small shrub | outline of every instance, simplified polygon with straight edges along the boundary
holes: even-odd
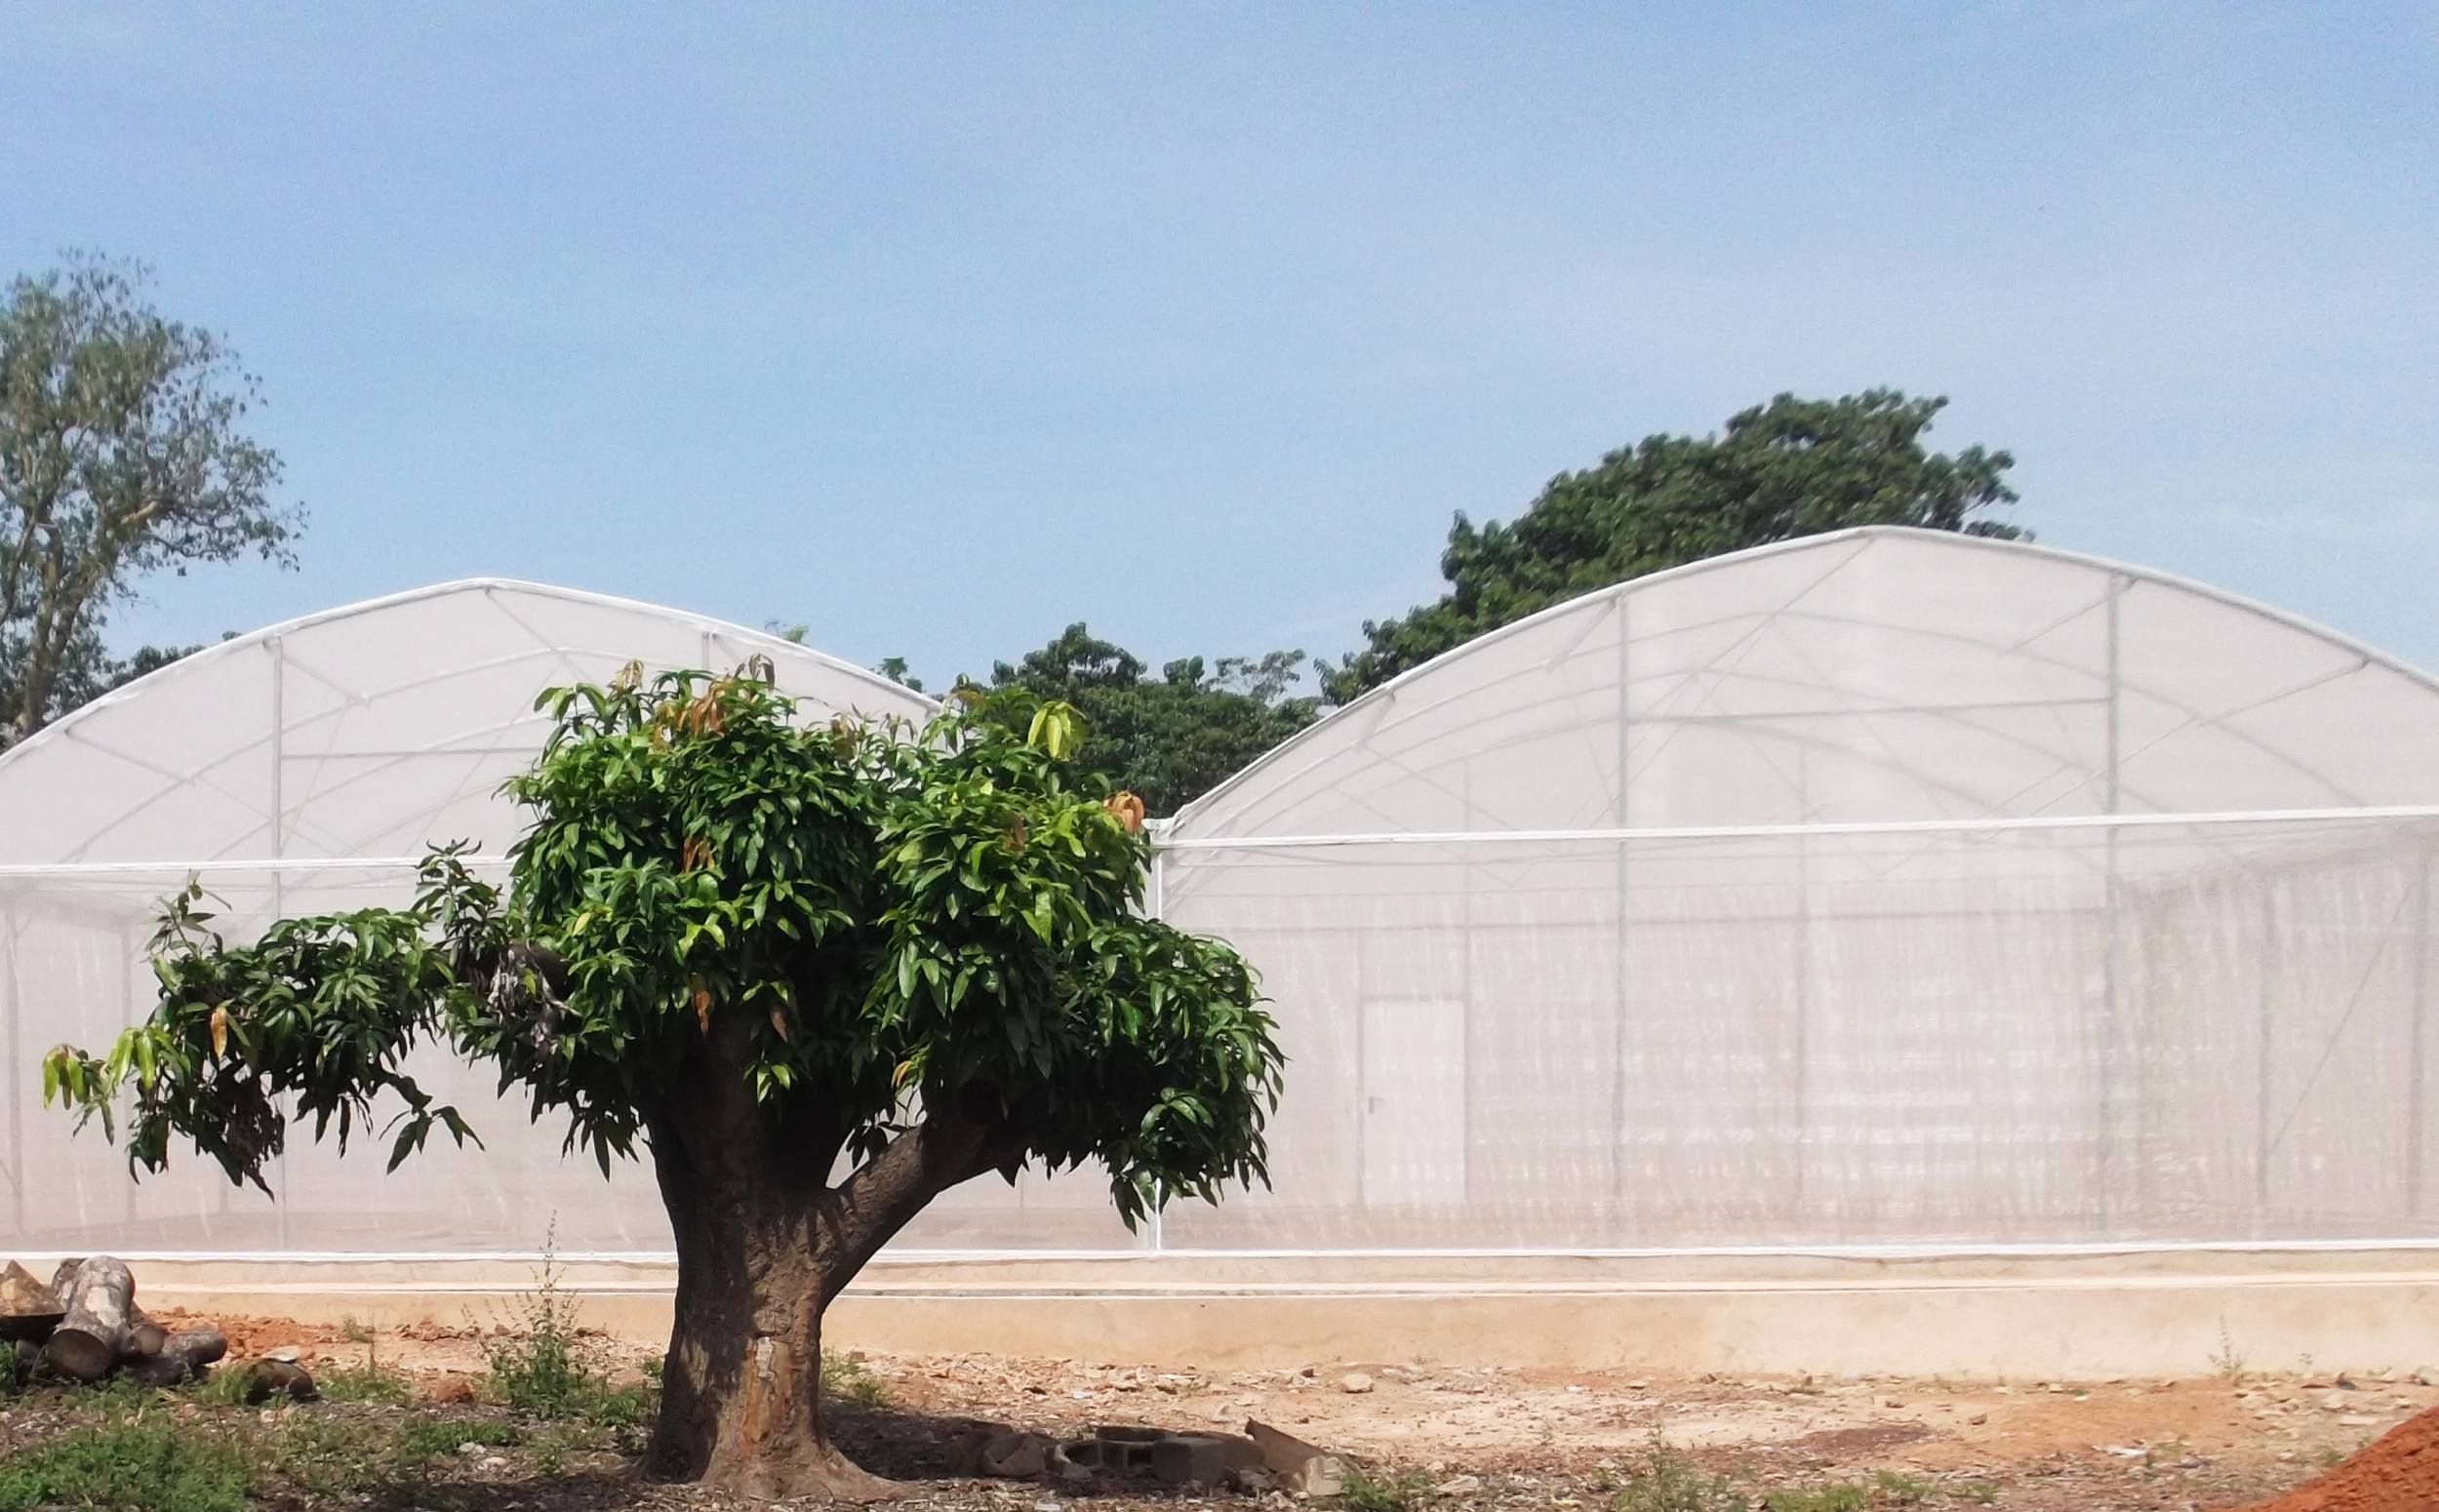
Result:
[[[886,1405],[891,1398],[887,1382],[868,1371],[860,1353],[841,1354],[824,1348],[821,1354],[820,1387],[824,1394],[841,1397],[858,1406],[875,1408]]]
[[[518,1410],[551,1420],[584,1415],[606,1392],[606,1381],[590,1365],[577,1333],[578,1304],[560,1293],[553,1222],[534,1293],[529,1293],[518,1308],[520,1326],[503,1338],[485,1340],[484,1348],[488,1363],[490,1395]]]
[[[350,1316],[343,1317],[340,1329],[341,1339],[365,1345],[365,1355],[362,1367],[340,1367],[327,1370],[315,1378],[319,1395],[336,1402],[370,1402],[387,1405],[402,1405],[413,1398],[412,1384],[403,1377],[382,1370],[378,1359],[377,1332]]]
[[[266,1440],[268,1468],[299,1490],[316,1497],[344,1497],[386,1488],[398,1480],[403,1469],[397,1433],[367,1418],[318,1413],[284,1414]]]
[[[418,1460],[454,1452],[468,1442],[491,1448],[513,1446],[521,1437],[514,1424],[498,1419],[454,1417],[420,1417],[400,1426],[398,1440],[403,1456]]]
[[[342,1367],[327,1370],[315,1378],[318,1394],[331,1401],[343,1403],[366,1402],[387,1405],[404,1405],[413,1399],[413,1387],[406,1378],[384,1372],[374,1362],[361,1367]]]
[[[1750,1503],[1735,1491],[1729,1476],[1709,1474],[1655,1433],[1640,1459],[1628,1454],[1622,1468],[1622,1486],[1612,1502],[1613,1512],[1749,1512]]]
[[[124,1422],[70,1430],[55,1439],[20,1451],[0,1463],[0,1512],[19,1512],[53,1504],[132,1512],[243,1512],[255,1479],[246,1455],[230,1438],[211,1432],[184,1430],[158,1416],[139,1413]]]
[[[1360,1512],[1402,1512],[1425,1498],[1434,1484],[1427,1474],[1417,1472],[1376,1479],[1359,1468],[1350,1466],[1343,1477],[1342,1501]]]
[[[1855,1483],[1835,1482],[1821,1487],[1800,1490],[1782,1490],[1770,1492],[1763,1498],[1763,1506],[1769,1512],[1858,1512],[1872,1505],[1872,1494],[1866,1488]]]
[[[652,1411],[651,1391],[647,1385],[636,1384],[620,1387],[604,1387],[594,1398],[584,1414],[591,1423],[606,1428],[623,1428],[640,1426],[649,1420]]]

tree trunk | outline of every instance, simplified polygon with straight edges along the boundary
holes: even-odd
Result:
[[[829,1440],[820,1402],[821,1318],[827,1304],[880,1246],[940,1191],[1007,1160],[979,1120],[935,1119],[900,1136],[887,1151],[833,1189],[826,1184],[844,1131],[787,1126],[775,1101],[758,1105],[743,1072],[744,1031],[716,1021],[678,1077],[677,1090],[648,1121],[655,1170],[674,1230],[678,1258],[677,1306],[649,1462],[655,1473],[744,1496],[874,1500],[894,1495],[896,1487],[848,1461]]]
[[[46,1344],[46,1356],[54,1368],[79,1380],[94,1381],[108,1373],[127,1350],[136,1317],[133,1301],[134,1281],[126,1264],[110,1256],[98,1256],[81,1261],[60,1291],[65,1313]]]

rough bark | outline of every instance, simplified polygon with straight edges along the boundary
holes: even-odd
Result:
[[[127,1351],[137,1315],[133,1303],[134,1280],[126,1264],[110,1256],[96,1256],[81,1261],[60,1291],[65,1313],[45,1346],[47,1360],[60,1372],[80,1380],[97,1381],[109,1373]]]
[[[656,1174],[672,1222],[679,1256],[676,1311],[650,1461],[655,1473],[744,1496],[879,1500],[896,1489],[850,1462],[829,1440],[820,1403],[821,1318],[826,1305],[883,1244],[940,1191],[1009,1160],[984,1121],[951,1113],[901,1134],[885,1153],[832,1189],[826,1182],[845,1132],[797,1112],[791,1125],[780,1099],[759,1105],[744,1073],[745,1033],[717,1022],[680,1070],[675,1091],[648,1120]]]

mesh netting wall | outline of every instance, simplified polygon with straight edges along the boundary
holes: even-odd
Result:
[[[1274,1188],[1171,1210],[1155,1235],[1124,1232],[1095,1173],[973,1183],[943,1198],[898,1241],[900,1250],[1326,1250],[1923,1246],[2439,1238],[2430,1186],[2430,875],[2439,820],[2381,820],[1219,850],[1163,856],[1165,911],[1182,926],[1226,936],[1259,965],[1283,1025],[1291,1089],[1272,1131]],[[537,1249],[551,1223],[568,1251],[664,1251],[669,1241],[648,1170],[620,1164],[607,1181],[479,1071],[428,1054],[416,1073],[473,1116],[485,1149],[434,1148],[385,1176],[382,1140],[345,1156],[299,1138],[268,1200],[180,1153],[170,1176],[128,1181],[119,1152],[40,1104],[38,1057],[62,1037],[96,1047],[149,1007],[146,912],[178,877],[0,883],[9,1242],[18,1249],[442,1252]],[[394,873],[289,873],[275,899],[289,913],[356,905],[396,893]],[[236,871],[212,879],[238,938],[271,916],[273,876]]]
[[[1166,857],[1171,917],[1228,937],[1261,965],[1293,1055],[1272,1191],[1169,1215],[1166,1241],[1195,1247],[1403,1248],[2035,1245],[2438,1237],[2427,1120],[2431,822],[2158,826],[1450,846],[1338,845]]]

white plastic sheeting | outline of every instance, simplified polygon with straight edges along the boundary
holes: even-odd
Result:
[[[2439,1238],[2429,1119],[2431,854],[2439,839],[2439,691],[2426,676],[2313,626],[2159,574],[2030,546],[1880,527],[1736,554],[1581,597],[1460,648],[1332,715],[1184,812],[1168,835],[1157,889],[1167,918],[1232,940],[1263,970],[1293,1054],[1271,1192],[1169,1215],[1171,1246],[1429,1249],[2053,1245]]]
[[[1177,1209],[1142,1236],[1119,1228],[1095,1173],[958,1188],[906,1230],[900,1250],[1445,1250],[2053,1246],[2439,1239],[2439,1134],[2430,1129],[2432,855],[2439,847],[2439,685],[2316,626],[2143,570],[2024,545],[1877,528],[1734,555],[1588,595],[1467,645],[1330,716],[1182,814],[1163,838],[1152,900],[1175,923],[1230,939],[1263,972],[1293,1061],[1271,1142],[1276,1188]],[[623,1167],[608,1185],[473,1070],[419,1067],[473,1114],[487,1150],[433,1149],[385,1178],[378,1146],[340,1160],[298,1140],[275,1206],[180,1154],[171,1176],[129,1184],[115,1152],[39,1106],[38,1056],[62,1038],[97,1046],[150,1005],[140,948],[151,903],[202,863],[241,935],[271,915],[399,897],[402,859],[461,835],[502,852],[516,820],[493,790],[539,746],[534,692],[622,665],[728,667],[759,652],[811,710],[922,715],[919,696],[801,647],[664,610],[523,585],[481,581],[358,606],[229,642],[113,696],[0,759],[0,1018],[6,1022],[6,1224],[18,1249],[528,1252],[554,1218],[569,1251],[666,1251],[666,1228],[647,1172]]]
[[[468,1111],[487,1148],[459,1151],[443,1138],[390,1176],[380,1138],[341,1158],[294,1131],[273,1202],[179,1148],[170,1174],[135,1183],[97,1127],[71,1139],[69,1118],[40,1105],[39,1058],[62,1040],[98,1050],[152,1006],[152,980],[141,952],[157,903],[195,868],[225,906],[220,928],[247,939],[273,916],[405,901],[425,845],[467,838],[496,862],[519,830],[519,815],[497,789],[540,750],[549,720],[533,706],[545,687],[615,678],[621,667],[729,669],[761,655],[810,719],[844,712],[924,719],[931,701],[883,678],[776,637],[652,606],[530,584],[473,579],[294,619],[204,650],[100,700],[0,756],[0,1058],[7,1145],[0,1155],[0,1224],[13,1249],[533,1251],[555,1219],[570,1250],[666,1250],[667,1228],[648,1171],[623,1166],[607,1185],[592,1163],[562,1158],[562,1127],[531,1124],[521,1100],[499,1100],[492,1076],[432,1054],[412,1067],[426,1087]]]

